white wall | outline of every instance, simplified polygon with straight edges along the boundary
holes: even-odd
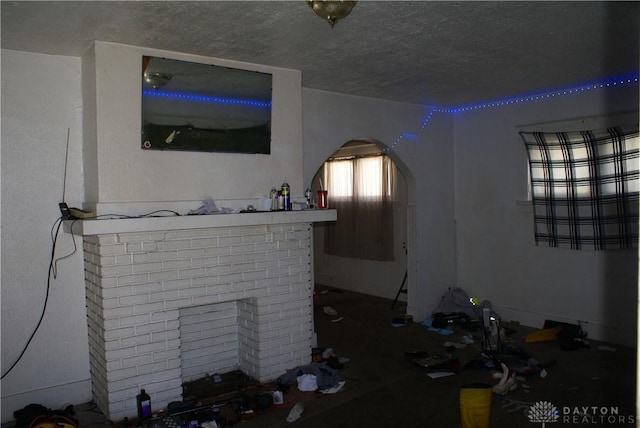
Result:
[[[527,160],[523,142],[518,134],[517,126],[608,114],[635,109],[637,118],[638,100],[637,84],[619,87],[595,90],[539,101],[476,110],[457,114],[455,120],[456,205],[458,285],[474,296],[492,301],[495,309],[506,320],[515,320],[534,327],[542,327],[545,319],[582,324],[591,338],[631,345],[635,344],[636,334],[637,271],[637,251],[579,251],[535,246],[533,234],[533,215],[530,205],[518,202],[527,199]]]
[[[163,208],[181,208],[173,202],[192,201],[191,208],[197,208],[200,202],[209,195],[216,201],[258,199],[268,195],[272,187],[281,185],[285,179],[290,183],[293,197],[303,199],[304,189],[302,175],[302,132],[301,77],[300,71],[249,64],[226,60],[103,42],[99,42],[83,57],[83,66],[86,72],[84,86],[87,108],[91,113],[84,118],[86,126],[85,143],[98,149],[84,162],[95,167],[86,170],[88,203],[96,203],[109,211],[116,207],[126,211],[128,204],[144,202],[161,203],[156,205],[147,204],[146,209]],[[227,66],[271,73],[273,77],[272,138],[270,155],[164,151],[141,150],[141,71],[143,55],[158,56],[194,62]],[[231,208],[245,208],[242,204]]]
[[[2,184],[1,223],[2,267],[1,280],[2,374],[6,372],[17,358],[37,323],[45,301],[48,267],[52,245],[51,229],[59,215],[58,204],[62,199],[65,152],[68,127],[70,131],[66,200],[73,205],[83,201],[82,178],[82,109],[80,80],[81,66],[79,58],[52,56],[2,50],[2,146],[1,150]],[[58,275],[52,281],[45,317],[39,330],[19,363],[2,381],[2,422],[12,418],[13,411],[33,402],[40,402],[48,406],[60,406],[66,403],[79,403],[91,400],[82,255],[80,246],[75,254],[57,263]],[[67,255],[74,251],[72,238],[61,231],[55,257]]]
[[[429,315],[448,287],[455,283],[453,201],[453,175],[452,118],[448,115],[435,113],[421,133],[421,125],[429,111],[428,107],[321,91],[303,88],[304,129],[304,182],[309,183],[320,165],[337,149],[349,140],[360,138],[377,140],[391,149],[388,153],[402,172],[408,184],[407,229],[408,299],[408,312],[420,321]],[[348,279],[353,276],[354,266],[347,262],[338,265],[330,263],[331,259],[317,255],[316,275],[320,278],[330,276],[340,279],[345,288],[363,292],[360,284],[349,284]],[[373,294],[385,294],[389,299],[394,297],[404,274],[402,269],[391,275],[386,274],[381,278],[388,278],[386,291],[379,285],[374,287]]]

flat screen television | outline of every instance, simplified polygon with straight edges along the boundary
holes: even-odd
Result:
[[[271,136],[272,74],[266,73],[157,57],[143,56],[142,61],[142,150],[171,150],[263,154],[270,154]]]

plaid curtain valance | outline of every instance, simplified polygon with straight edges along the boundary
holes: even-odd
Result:
[[[535,132],[519,132],[525,143],[529,161],[531,193],[534,216],[534,228],[536,245],[577,249],[603,250],[637,248],[638,240],[639,184],[638,158],[639,152],[638,125],[628,128],[609,128],[605,130],[549,133]]]

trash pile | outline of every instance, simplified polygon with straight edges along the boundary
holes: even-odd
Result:
[[[466,369],[474,369],[486,372],[495,383],[492,388],[494,394],[505,396],[520,387],[526,390],[529,388],[527,381],[534,376],[545,379],[549,374],[548,369],[558,363],[554,360],[543,362],[537,360],[515,341],[509,340],[509,336],[516,332],[516,329],[502,323],[500,317],[491,307],[491,302],[486,300],[481,303],[475,298],[470,298],[465,291],[459,288],[454,288],[446,292],[437,307],[432,311],[432,316],[421,323],[427,330],[443,336],[461,337],[457,340],[451,339],[443,342],[443,351],[433,353],[422,350],[410,350],[405,353],[405,358],[415,366],[424,370],[429,377],[434,378],[455,375]],[[571,351],[589,347],[585,333],[579,325],[570,324],[546,320],[543,328],[528,334],[520,342],[529,343],[556,341],[562,350]],[[517,323],[510,326],[517,327]]]

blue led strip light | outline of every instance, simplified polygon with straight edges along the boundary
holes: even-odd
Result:
[[[256,101],[248,100],[200,95],[185,93],[151,90],[144,90],[142,95],[149,96],[160,97],[184,100],[187,101],[194,101],[212,103],[230,104],[241,105],[263,108],[271,108],[271,102]]]
[[[577,94],[582,92],[600,89],[638,82],[639,75],[636,73],[625,76],[609,78],[596,82],[563,89],[553,90],[528,95],[524,95],[464,106],[448,108],[442,108],[442,112],[454,113],[485,108],[501,106],[540,100]]]
[[[480,109],[517,104],[565,96],[573,95],[587,91],[610,88],[632,83],[638,83],[639,79],[639,73],[635,72],[625,76],[608,78],[592,83],[580,85],[573,87],[513,97],[456,107],[446,107],[436,106],[432,107],[421,122],[419,133],[423,132],[435,112],[440,113],[456,113]],[[400,142],[406,139],[417,139],[417,135],[407,132],[405,132],[398,136],[391,145],[383,150],[385,152],[395,149]]]

